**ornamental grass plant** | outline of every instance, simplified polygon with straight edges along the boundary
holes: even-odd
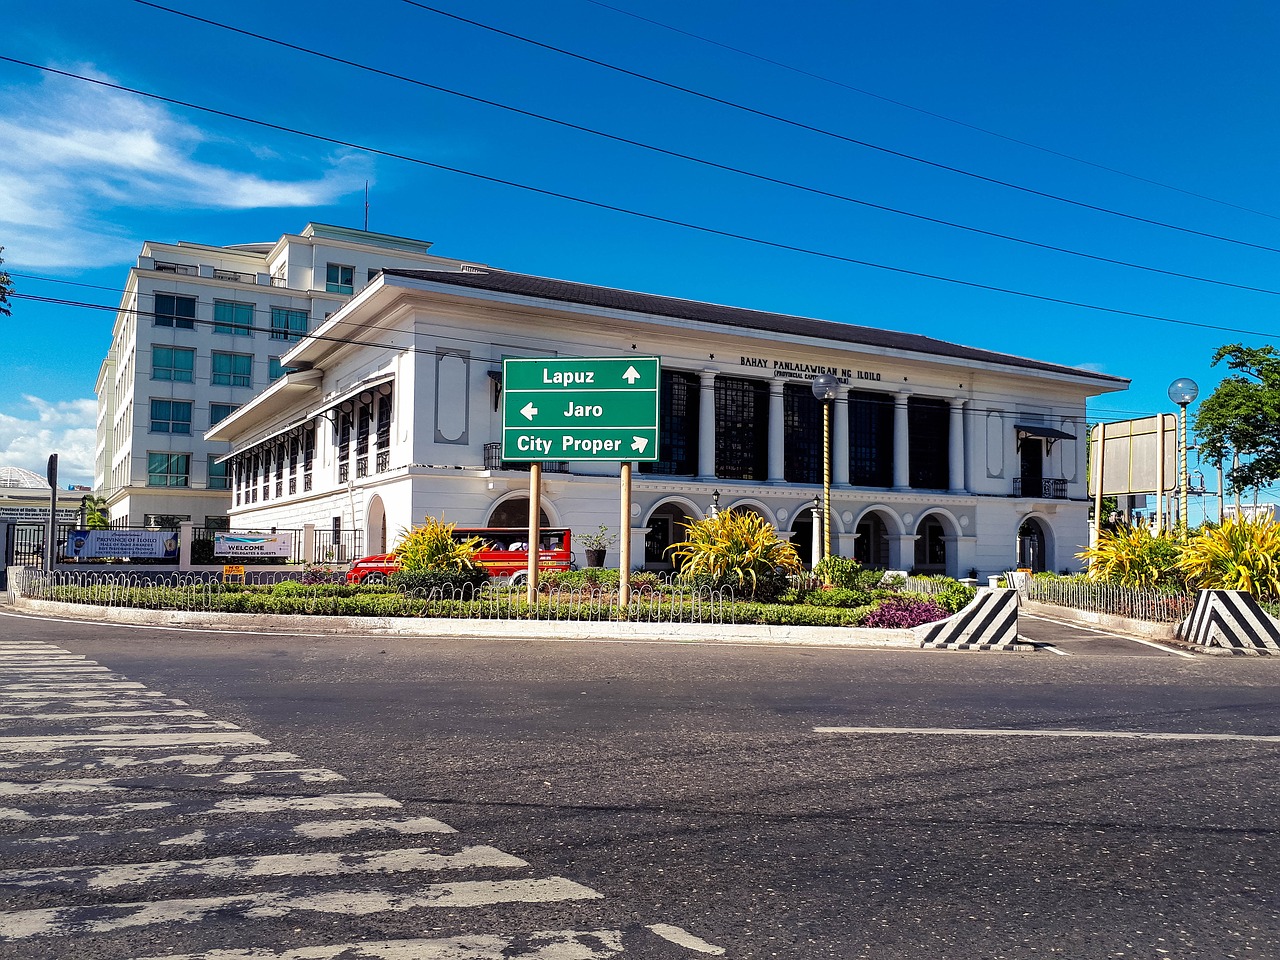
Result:
[[[790,543],[780,538],[775,527],[761,516],[751,511],[726,510],[686,525],[686,539],[668,548],[668,553],[679,569],[683,578],[715,588],[729,588],[748,598],[763,600],[771,599],[787,587],[787,576],[803,569],[798,554]]]
[[[1269,517],[1236,515],[1225,519],[1221,525],[1206,527],[1190,538],[1180,551],[1177,566],[1186,579],[1200,589],[1244,590],[1259,599],[1280,600],[1280,523]]]
[[[1153,531],[1143,520],[1131,525],[1122,524],[1114,530],[1102,530],[1095,545],[1075,555],[1088,563],[1088,577],[1092,582],[1111,583],[1126,587],[1140,589],[1163,587],[1176,589],[1183,585],[1178,565],[1180,543],[1172,534]]]

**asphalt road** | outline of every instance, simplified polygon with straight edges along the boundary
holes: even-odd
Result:
[[[199,770],[256,772],[198,785],[166,766],[101,768],[106,757],[163,758],[175,750],[40,746],[15,754],[11,737],[50,738],[93,720],[51,719],[75,700],[38,708],[28,695],[51,689],[29,671],[5,676],[1,756],[9,796],[0,796],[0,958],[201,956],[250,957],[366,958],[349,943],[415,941],[396,960],[675,958],[722,956],[734,958],[1280,958],[1280,908],[1275,878],[1280,820],[1280,660],[1181,656],[1110,637],[1069,639],[1034,654],[762,648],[666,643],[539,643],[289,637],[62,624],[0,615],[0,646],[51,643],[126,678],[206,716],[148,719],[176,731],[229,722],[270,743],[224,751],[298,759],[220,764]],[[201,813],[226,797],[284,798],[339,792],[403,804],[357,815],[447,825],[458,833],[387,836],[384,822],[342,838],[288,831],[356,813]],[[458,879],[482,884],[559,882],[557,899],[424,902],[422,894]],[[68,780],[107,777],[109,795],[19,792]],[[155,875],[83,871],[82,865],[199,861]],[[419,856],[480,856],[474,866],[395,861],[408,848]],[[103,819],[104,803],[171,802],[163,811],[131,810]],[[196,919],[174,919],[172,903],[210,903]],[[283,783],[277,770],[310,770],[311,782]],[[98,691],[109,698],[142,702],[139,690]],[[147,912],[127,905],[151,901],[171,905]]]

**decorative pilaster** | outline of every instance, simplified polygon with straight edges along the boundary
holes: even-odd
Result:
[[[770,389],[768,419],[768,457],[767,461],[768,483],[785,483],[785,429],[784,382],[780,380],[770,381]]]
[[[850,473],[849,398],[849,389],[843,385],[838,388],[834,404],[832,451],[832,484],[836,486],[848,486],[850,482]]]
[[[965,467],[964,412],[965,398],[951,398],[949,402],[950,408],[949,431],[949,491],[953,493],[965,493]]]
[[[714,480],[716,472],[715,455],[716,443],[715,370],[703,370],[699,372],[700,382],[699,411],[698,479]]]
[[[899,491],[910,490],[908,410],[909,390],[900,390],[895,395],[894,401],[893,446],[893,489]]]

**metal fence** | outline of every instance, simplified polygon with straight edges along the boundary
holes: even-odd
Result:
[[[492,584],[438,588],[429,591],[402,593],[393,591],[343,587],[331,582],[310,584],[297,580],[284,581],[273,572],[248,572],[246,585],[224,583],[215,577],[191,573],[115,574],[86,571],[46,571],[30,566],[17,570],[12,588],[25,598],[116,608],[224,612],[397,617],[442,617],[477,620],[686,623],[724,624],[736,622],[733,592],[707,589],[674,590],[645,586],[633,590],[630,604],[624,610],[618,606],[616,589],[607,587],[549,588],[539,590],[532,604],[524,588]]]
[[[331,530],[316,529],[313,556],[306,558],[306,562],[346,564],[365,556],[362,532],[357,530],[346,530],[335,532]]]
[[[1195,595],[1154,590],[1135,589],[1109,584],[1093,583],[1077,578],[1065,579],[1028,577],[1020,589],[1028,600],[1128,618],[1161,623],[1180,622],[1189,616],[1195,603]]]
[[[244,530],[234,530],[223,528],[192,527],[191,564],[221,565],[231,562],[242,563],[246,562],[259,563],[300,564],[307,562],[305,557],[303,531],[298,529]],[[215,538],[219,535],[227,536],[244,535],[267,535],[285,533],[291,534],[291,553],[289,557],[256,558],[251,560],[237,560],[232,557],[215,554]]]

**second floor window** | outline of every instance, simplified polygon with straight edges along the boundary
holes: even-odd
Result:
[[[326,280],[326,292],[345,294],[353,294],[354,268],[350,266],[330,263],[327,265]]]
[[[269,380],[273,382],[288,373],[294,372],[296,368],[283,366],[279,357],[271,357],[269,360]]]
[[[211,456],[208,461],[207,488],[211,490],[225,490],[230,488],[226,462],[218,462]]]
[[[191,434],[192,412],[192,403],[188,401],[181,401],[162,399],[151,399],[150,404],[150,432],[155,433],[182,434],[187,435]]]
[[[274,340],[298,340],[306,334],[308,326],[308,315],[306,311],[273,307],[271,311],[271,330],[270,337]]]
[[[160,346],[152,346],[152,379],[179,382],[192,382],[195,353],[194,349]]]
[[[148,486],[175,487],[188,487],[190,474],[190,455],[164,452],[148,452]]]
[[[236,410],[240,405],[228,403],[211,403],[209,408],[210,412],[210,426],[216,425]]]
[[[194,329],[197,298],[191,297],[157,293],[154,297],[154,325],[188,329]]]
[[[252,356],[247,354],[235,354],[215,351],[212,355],[212,369],[211,380],[212,384],[239,387],[252,387]]]
[[[254,317],[254,308],[253,304],[228,301],[214,301],[214,332],[220,334],[252,336]]]

